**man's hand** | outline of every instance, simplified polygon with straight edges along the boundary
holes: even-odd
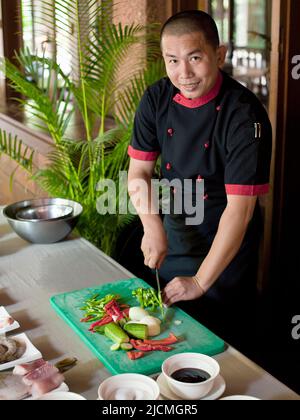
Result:
[[[162,224],[158,224],[150,229],[145,229],[144,237],[143,238],[141,248],[144,255],[145,261],[144,260],[145,265],[150,267],[151,269],[160,268],[167,254],[168,247],[168,243],[166,234]]]
[[[176,277],[167,285],[163,292],[163,299],[164,303],[168,306],[180,301],[185,301],[194,300],[199,298],[205,293],[199,286],[193,277]]]

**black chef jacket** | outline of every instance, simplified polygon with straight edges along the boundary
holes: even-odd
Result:
[[[268,193],[272,142],[272,129],[267,113],[255,95],[224,72],[220,72],[215,87],[206,95],[196,99],[187,99],[174,87],[168,78],[163,78],[145,92],[136,114],[132,141],[128,151],[129,156],[135,159],[154,162],[161,155],[161,175],[168,180],[177,179],[192,179],[195,183],[204,181],[205,189],[204,196],[196,198],[205,200],[204,222],[197,226],[187,226],[185,222],[186,215],[165,215],[164,225],[167,232],[169,245],[168,255],[160,271],[161,278],[167,282],[178,276],[194,276],[208,252],[216,234],[221,216],[227,204],[227,195],[259,196]],[[229,302],[242,296],[249,296],[256,284],[256,263],[261,223],[258,204],[239,253],[208,293],[215,299]]]

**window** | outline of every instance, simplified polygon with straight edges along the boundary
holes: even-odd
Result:
[[[247,47],[264,50],[267,46],[266,43],[267,31],[266,0],[235,0],[235,43],[236,47]]]
[[[269,87],[270,35],[271,9],[272,5],[271,0],[211,0],[210,4],[211,8],[211,13],[216,21],[220,34],[221,41],[229,47],[226,69],[235,78],[255,93],[266,106],[268,102]]]
[[[220,38],[222,43],[228,44],[229,42],[229,27],[230,23],[229,10],[229,0],[212,0],[211,3],[211,11],[216,22],[218,27]]]
[[[24,47],[29,49],[32,53],[41,56],[45,55],[45,57],[54,59],[61,67],[66,74],[70,74],[72,69],[72,56],[69,51],[72,44],[73,33],[72,32],[72,23],[68,15],[56,7],[56,0],[44,2],[39,0],[22,0],[22,25],[23,41]],[[52,28],[45,24],[44,19],[45,14],[48,22],[52,20]],[[70,36],[66,36],[66,28],[69,35]]]

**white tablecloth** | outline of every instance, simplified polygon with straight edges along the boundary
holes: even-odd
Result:
[[[97,399],[97,390],[100,383],[111,374],[107,370],[72,330],[61,320],[50,306],[49,298],[56,294],[132,277],[133,275],[82,238],[73,238],[64,242],[52,245],[33,245],[24,241],[13,232],[2,215],[0,208],[0,306],[5,306],[10,313],[21,324],[21,329],[15,332],[25,332],[47,361],[55,362],[63,358],[74,356],[79,360],[78,365],[65,374],[66,382],[72,392],[80,393],[88,399],[93,400]],[[275,400],[280,399],[296,399],[300,400],[299,396],[230,346],[225,352],[216,357],[221,366],[221,373],[225,380],[227,388],[224,395],[246,394],[263,399]]]

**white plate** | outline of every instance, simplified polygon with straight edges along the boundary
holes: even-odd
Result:
[[[5,333],[19,328],[20,327],[19,323],[15,320],[14,319],[14,323],[10,325],[3,328],[0,328],[0,334],[5,334]],[[10,315],[7,311],[3,306],[0,306],[0,321],[2,317],[3,318],[10,317]]]
[[[0,371],[1,371],[13,368],[18,365],[31,362],[42,358],[42,354],[37,350],[26,335],[25,333],[14,336],[8,338],[13,339],[25,345],[25,349],[26,348],[24,353],[20,358],[10,362],[0,364]]]
[[[86,400],[84,397],[79,394],[68,392],[57,391],[55,392],[48,393],[40,397],[35,399],[36,400]]]
[[[57,392],[66,393],[69,391],[69,388],[66,383],[62,383],[59,387],[44,395],[50,395]],[[43,397],[34,397],[30,396],[30,397],[24,399],[27,400],[36,400]]]
[[[222,401],[229,400],[227,401],[232,400],[259,400],[258,398],[250,396],[244,395],[233,395],[231,396],[225,397],[219,400],[224,400]]]
[[[211,391],[203,398],[200,400],[215,400],[222,396],[225,391],[226,387],[225,381],[223,377],[220,375],[215,379],[214,385]],[[167,399],[172,400],[181,400],[181,398],[174,393],[173,392],[169,387],[167,382],[163,374],[159,374],[161,375],[157,378],[157,382],[160,388],[161,394],[161,395]]]

